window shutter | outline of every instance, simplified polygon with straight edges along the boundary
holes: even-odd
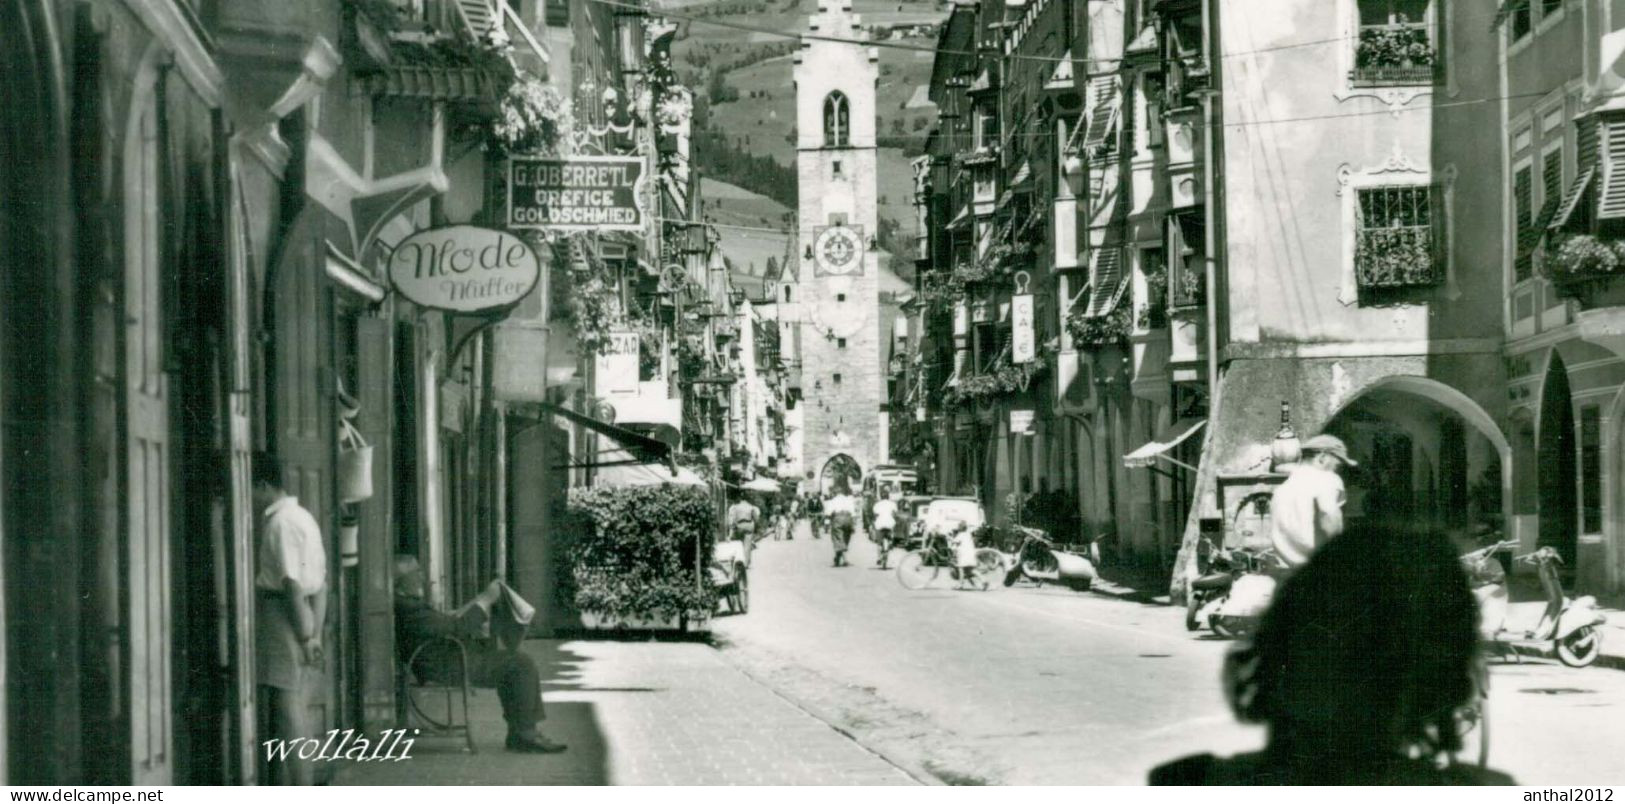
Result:
[[[1447,277],[1449,253],[1449,217],[1448,196],[1443,185],[1435,183],[1429,186],[1429,205],[1430,243],[1433,256],[1433,278],[1435,282],[1442,281]]]

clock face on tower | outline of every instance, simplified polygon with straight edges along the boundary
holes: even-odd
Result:
[[[862,274],[862,250],[860,234],[853,228],[842,225],[826,227],[818,235],[814,244],[815,259],[820,273],[834,275]]]

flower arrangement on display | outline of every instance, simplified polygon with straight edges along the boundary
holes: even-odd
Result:
[[[1120,346],[1127,343],[1132,329],[1132,318],[1129,305],[1119,303],[1113,310],[1103,315],[1085,316],[1083,310],[1075,308],[1067,317],[1066,326],[1077,347],[1086,350],[1093,350],[1111,346]]]
[[[585,259],[577,260],[575,254],[554,261],[555,308],[563,312],[562,318],[571,324],[580,347],[584,353],[596,354],[609,344],[608,333],[624,326],[626,319],[615,287],[605,279],[606,268],[601,263],[595,264],[591,254],[574,241],[579,235],[565,239],[559,247],[578,252]],[[582,269],[569,267],[583,261],[588,267]]]
[[[1402,287],[1433,284],[1440,278],[1431,230],[1425,226],[1401,226],[1388,228],[1371,228],[1360,231],[1356,241],[1355,262],[1358,282],[1361,287],[1373,288]]]
[[[1031,362],[1023,364],[1012,364],[1002,360],[990,369],[961,378],[958,384],[948,390],[944,398],[944,405],[951,409],[970,403],[986,402],[996,397],[1025,390],[1033,379],[1045,368],[1045,358],[1040,355]]]
[[[1361,31],[1356,51],[1356,67],[1360,69],[1387,67],[1429,67],[1435,64],[1436,54],[1425,26],[1402,23],[1397,25],[1365,27]]]
[[[1554,241],[1548,241],[1546,256],[1542,263],[1544,273],[1555,281],[1588,279],[1619,273],[1625,266],[1625,240],[1610,240],[1587,234],[1568,234]]]
[[[1167,326],[1168,297],[1169,289],[1167,267],[1158,265],[1145,273],[1146,303],[1142,309],[1139,321],[1139,329],[1159,329]]]
[[[546,82],[525,72],[518,76],[503,94],[496,117],[491,126],[492,139],[504,153],[567,155],[573,152],[576,127],[574,104]]]
[[[656,123],[662,130],[679,130],[691,120],[693,112],[693,101],[691,92],[683,86],[672,86],[664,89],[659,96],[659,100],[654,112]]]

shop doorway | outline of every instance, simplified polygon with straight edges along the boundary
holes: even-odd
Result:
[[[1553,351],[1543,384],[1538,431],[1537,475],[1539,484],[1539,531],[1537,546],[1554,548],[1562,559],[1565,573],[1572,573],[1577,556],[1578,537],[1577,524],[1577,457],[1572,398],[1566,368],[1560,356]]]

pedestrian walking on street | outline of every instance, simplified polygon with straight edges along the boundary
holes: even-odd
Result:
[[[989,588],[989,580],[977,577],[977,547],[972,534],[964,523],[960,523],[950,538],[950,544],[958,571],[960,589],[974,589],[979,585],[984,592]]]
[[[1366,528],[1332,540],[1282,584],[1252,643],[1227,656],[1223,679],[1232,708],[1241,721],[1266,725],[1269,735],[1263,751],[1226,758],[1205,754],[1187,757],[1152,770],[1151,783],[1167,785],[1436,785],[1513,784],[1505,773],[1451,763],[1462,742],[1456,714],[1479,694],[1475,677],[1478,646],[1477,605],[1452,544],[1440,533]]]
[[[308,721],[311,693],[321,681],[324,648],[322,641],[327,599],[327,557],[320,528],[315,517],[284,489],[281,463],[263,454],[254,458],[252,498],[259,515],[255,574],[256,600],[256,653],[258,682],[269,705],[270,737],[283,742],[316,737],[314,725]],[[271,769],[272,778],[285,785],[309,785],[316,782],[313,764],[292,754]]]
[[[859,503],[851,494],[843,479],[835,486],[835,494],[825,502],[823,507],[830,524],[832,545],[834,552],[833,566],[840,567],[846,564],[845,555],[855,528]]]
[[[1281,565],[1290,570],[1304,565],[1315,551],[1340,534],[1344,528],[1343,508],[1346,501],[1344,482],[1338,473],[1344,468],[1359,465],[1350,458],[1345,442],[1335,436],[1323,434],[1308,439],[1302,447],[1306,457],[1274,492],[1271,499],[1272,545]]]
[[[730,538],[744,543],[747,557],[750,554],[761,530],[762,515],[760,509],[749,501],[742,489],[734,492],[736,501],[727,509],[726,516]]]
[[[891,499],[891,491],[883,487],[880,491],[880,496],[873,507],[873,540],[877,548],[876,565],[882,568],[886,566],[889,551],[896,532],[897,503]]]

